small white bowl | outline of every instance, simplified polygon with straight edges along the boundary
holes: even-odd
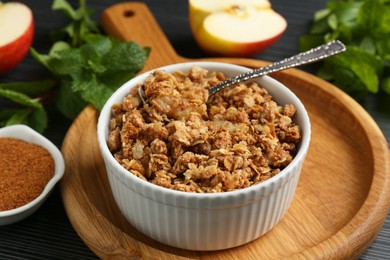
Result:
[[[293,120],[300,126],[302,133],[302,139],[297,154],[291,163],[277,175],[261,183],[236,191],[209,194],[190,193],[167,189],[150,183],[141,179],[130,173],[116,161],[107,146],[107,139],[109,131],[109,123],[113,104],[122,102],[123,97],[129,94],[129,90],[138,83],[144,82],[150,71],[138,76],[127,82],[112,95],[103,108],[99,117],[97,130],[99,146],[104,159],[111,189],[117,204],[122,213],[133,226],[148,236],[162,243],[180,248],[192,250],[219,250],[238,246],[249,242],[261,236],[273,228],[282,218],[292,202],[300,174],[302,165],[306,156],[310,140],[310,122],[307,112],[300,100],[286,87],[277,81],[267,76],[255,79],[262,87],[266,88],[276,101],[281,105],[288,103],[293,104],[298,110]],[[187,71],[193,66],[197,65],[210,71],[219,71],[229,77],[251,70],[244,67],[224,63],[210,62],[189,62],[158,68],[170,73],[180,70]]]
[[[33,213],[41,206],[55,186],[63,176],[65,167],[64,160],[61,153],[57,147],[47,139],[36,131],[25,125],[14,125],[0,128],[0,137],[5,137],[14,138],[39,145],[43,147],[48,150],[54,159],[55,167],[54,175],[50,181],[48,182],[43,191],[39,196],[30,202],[20,207],[13,209],[5,211],[0,211],[0,226],[11,224],[19,221],[24,219],[29,216]]]

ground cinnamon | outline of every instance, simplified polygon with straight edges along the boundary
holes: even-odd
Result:
[[[44,148],[38,145],[17,139],[1,137],[0,140],[0,211],[3,211],[17,208],[30,202],[41,194],[45,186],[54,174],[54,161],[50,153]]]

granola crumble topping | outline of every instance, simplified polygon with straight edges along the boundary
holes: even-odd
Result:
[[[217,72],[211,72],[194,65],[187,74],[179,71],[169,74],[161,70],[157,70],[150,74],[146,80],[138,86],[143,85],[150,104],[143,106],[135,87],[121,104],[115,104],[112,108],[113,114],[111,119],[108,146],[116,160],[125,168],[138,177],[160,186],[180,191],[206,193],[223,192],[245,188],[268,179],[277,174],[291,162],[297,151],[297,146],[301,138],[299,127],[293,122],[292,118],[296,112],[296,108],[290,104],[279,106],[267,91],[255,82],[241,83],[218,92],[212,96],[209,102],[207,89],[225,79],[224,74]]]

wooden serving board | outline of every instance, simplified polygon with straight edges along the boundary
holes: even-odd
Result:
[[[227,250],[207,252],[186,251],[161,244],[145,236],[128,223],[117,208],[110,190],[103,161],[97,144],[96,127],[98,112],[91,107],[87,107],[78,117],[68,131],[62,149],[66,164],[66,171],[61,184],[61,191],[65,208],[71,222],[83,241],[101,258],[138,258],[179,259],[184,258],[233,259],[241,257],[248,259],[304,258],[311,259],[336,259],[356,258],[364,252],[376,236],[385,220],[390,202],[390,173],[389,152],[386,140],[377,125],[364,109],[348,96],[332,85],[312,75],[296,69],[292,69],[271,75],[294,91],[308,109],[312,124],[312,141],[292,205],[283,219],[273,230],[256,240],[243,246]],[[148,46],[152,47],[151,55],[144,70],[188,60],[177,55],[147,7],[143,3],[120,3],[107,9],[102,16],[102,23],[107,33]],[[210,59],[253,67],[263,66],[267,62],[248,59],[227,59]]]

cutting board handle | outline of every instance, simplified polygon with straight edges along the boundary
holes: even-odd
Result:
[[[121,39],[127,41],[133,41],[145,47],[151,47],[151,52],[146,64],[145,63],[144,71],[170,64],[184,61],[185,59],[179,56],[178,55],[154,17],[149,8],[143,2],[125,2],[116,4],[104,10],[101,15],[100,20],[102,27],[107,34]]]

